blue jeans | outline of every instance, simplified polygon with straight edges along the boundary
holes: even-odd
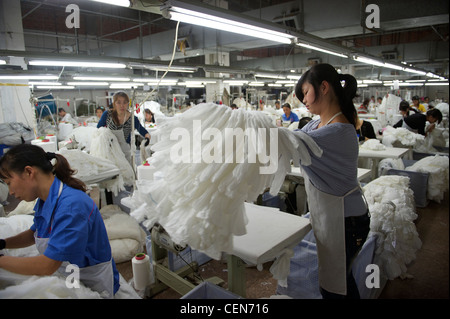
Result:
[[[366,214],[359,216],[345,218],[345,236],[346,258],[347,280],[347,295],[342,295],[329,292],[320,287],[320,291],[324,299],[359,299],[360,297],[358,289],[351,269],[353,261],[356,257],[361,249],[365,241],[370,230],[370,216],[368,212]]]

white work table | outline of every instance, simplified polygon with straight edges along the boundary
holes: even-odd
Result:
[[[276,208],[254,205],[256,204],[245,203],[245,207],[248,223],[246,226],[247,234],[233,237],[233,250],[229,252],[228,261],[228,289],[233,292],[245,297],[245,279],[244,277],[245,265],[244,261],[252,264],[259,265],[274,260],[284,253],[286,249],[293,249],[311,229],[311,227],[309,219],[280,211]]]
[[[402,157],[408,153],[411,149],[405,148],[386,147],[385,150],[372,150],[366,149],[359,147],[359,158],[369,158],[373,160],[372,167],[372,180],[376,178],[377,174],[378,164],[380,160],[387,158],[398,159]]]

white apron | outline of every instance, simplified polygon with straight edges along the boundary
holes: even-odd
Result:
[[[131,162],[131,147],[126,141],[123,133],[123,129],[119,129],[121,130],[111,130],[111,131],[116,137],[119,143],[119,145],[126,158],[128,162]]]
[[[86,286],[99,293],[104,298],[114,298],[114,275],[113,271],[112,260],[95,265],[80,268],[80,281]],[[49,238],[38,238],[37,230],[34,235],[35,239],[36,247],[40,254],[44,254],[45,251],[48,245]],[[70,263],[66,261],[61,264],[58,270],[59,273],[66,277],[72,272],[66,272],[66,268]],[[53,221],[53,216],[64,184],[61,182],[57,198],[54,209],[52,213],[51,224]]]

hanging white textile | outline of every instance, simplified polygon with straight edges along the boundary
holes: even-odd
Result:
[[[245,214],[244,201],[252,202],[269,187],[272,194],[277,194],[284,180],[286,173],[290,172],[292,159],[295,164],[309,165],[311,161],[310,153],[320,157],[322,152],[313,140],[305,133],[276,127],[266,115],[258,111],[233,110],[226,106],[203,102],[160,126],[161,140],[152,147],[153,154],[148,163],[158,170],[162,178],[151,181],[136,181],[137,186],[132,199],[131,215],[149,229],[157,222],[163,226],[175,243],[188,245],[193,249],[203,252],[218,260],[223,252],[231,251],[233,235],[242,235],[246,233],[247,218]]]

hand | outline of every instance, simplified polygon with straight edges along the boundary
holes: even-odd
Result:
[[[146,146],[148,146],[150,141],[150,138],[146,137],[145,140],[146,140],[145,145]]]

